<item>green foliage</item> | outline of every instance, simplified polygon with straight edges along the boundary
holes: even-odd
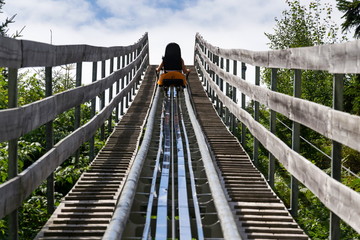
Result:
[[[322,6],[319,0],[309,1],[307,6],[302,6],[298,0],[287,0],[288,9],[282,12],[282,18],[275,21],[274,33],[264,33],[270,41],[269,47],[274,50],[319,45],[340,42],[347,38],[338,36],[338,27],[331,19],[332,9],[330,5]],[[305,186],[300,186],[298,222],[311,239],[326,239],[329,235],[329,211]],[[301,98],[330,107],[332,107],[333,75],[323,71],[302,71],[302,89]],[[355,114],[360,114],[360,77],[348,75],[345,80],[345,91],[344,95],[345,111]],[[288,207],[290,203],[290,176],[280,163],[276,163],[275,186],[275,191]],[[301,141],[301,154],[328,174],[330,173],[330,159],[305,141]],[[327,155],[331,155],[331,140],[312,130],[302,126],[301,135]],[[277,74],[277,91],[292,96],[294,81],[294,70],[278,69]],[[277,113],[276,136],[289,146],[291,146],[291,131],[292,121]],[[342,163],[356,173],[360,172],[359,165],[360,153],[345,147],[342,153],[346,160]],[[260,143],[259,154],[259,169],[267,177],[268,159],[268,153]],[[360,180],[346,173],[342,179],[343,183],[357,191],[360,191]],[[342,239],[359,239],[359,235],[348,226],[342,223],[341,228]],[[261,105],[260,110],[260,123],[269,129],[269,110]],[[269,89],[271,85],[271,69],[262,69],[262,81]],[[247,141],[244,147],[248,153],[253,151],[253,141]],[[251,114],[253,108],[252,103],[248,109]],[[247,135],[247,139],[253,138]]]
[[[273,34],[265,33],[270,41],[269,45],[271,49],[282,49],[300,47],[311,46],[336,42],[338,39],[338,27],[332,20],[331,16],[332,12],[332,8],[330,4],[321,5],[320,0],[310,1],[308,6],[301,5],[299,0],[289,0],[285,2],[288,4],[289,9],[282,12],[282,19],[275,18],[276,26]]]
[[[350,29],[355,28],[354,38],[359,38],[360,36],[360,1],[358,0],[349,1],[345,0],[337,0],[337,8],[345,14],[341,17],[345,19],[345,20],[342,24],[342,31],[345,32],[349,31]]]
[[[41,228],[47,220],[49,216],[47,214],[46,185],[42,184],[25,202],[19,211],[19,217],[20,229],[19,234],[21,239],[32,239]],[[79,148],[79,161],[75,160],[75,157],[71,157],[60,166],[56,170],[54,174],[55,180],[55,189],[56,203],[60,202],[61,198],[67,194],[84,170],[88,169],[89,161],[89,144],[87,143]],[[45,127],[43,126],[32,131],[21,137],[18,141],[18,148],[19,172],[25,169],[45,154]],[[43,99],[45,96],[44,70],[34,72],[29,70],[20,73],[18,79],[18,97],[19,105],[25,105]],[[55,143],[67,136],[74,131],[74,109],[71,109],[61,114],[53,121],[54,135],[54,139]],[[58,69],[54,69],[53,74],[53,94],[73,88],[75,84],[73,77],[70,73],[73,65],[69,65]],[[6,182],[7,178],[8,160],[7,143],[0,143],[0,183]],[[8,84],[6,75],[0,75],[0,106],[3,110],[7,108],[7,88]],[[87,103],[81,105],[81,125],[85,124],[90,118],[90,105]],[[7,218],[0,220],[0,239],[6,238],[7,234]],[[105,142],[99,140],[99,132],[95,137],[95,153],[101,149]]]

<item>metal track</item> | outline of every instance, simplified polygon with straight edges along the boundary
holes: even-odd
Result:
[[[116,204],[117,200],[122,189],[136,152],[140,140],[141,132],[143,128],[148,109],[154,89],[154,67],[149,67],[139,90],[135,98],[127,112],[122,118],[120,122],[115,128],[104,147],[98,154],[91,164],[89,170],[82,174],[82,175],[74,187],[67,195],[38,235],[35,239],[101,239],[112,217]]]
[[[168,92],[163,92],[163,107],[159,106],[158,115],[163,117],[157,120],[159,123],[152,139],[160,139],[149,146],[152,150],[146,160],[140,179],[135,199],[125,231],[122,239],[192,239],[205,239],[204,235],[222,240],[222,234],[208,184],[204,174],[203,166],[191,127],[186,111],[182,111],[181,105],[184,105],[183,93],[170,88]],[[159,147],[162,148],[162,154],[159,154]]]

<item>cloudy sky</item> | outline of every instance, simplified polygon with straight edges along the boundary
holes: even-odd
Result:
[[[11,33],[26,26],[22,34],[24,39],[50,43],[52,32],[52,43],[57,45],[64,44],[87,44],[101,46],[129,45],[137,41],[145,32],[149,32],[150,44],[150,62],[155,65],[160,61],[167,43],[172,42],[178,42],[182,49],[182,54],[186,64],[193,64],[193,58],[194,38],[197,31],[209,42],[216,46],[227,48],[243,48],[251,50],[268,50],[267,39],[263,32],[271,32],[275,24],[274,17],[281,17],[281,12],[288,8],[284,0],[74,0],[6,0],[0,18],[1,23],[6,18],[16,14],[15,23],[10,26]],[[340,14],[337,10],[335,0],[321,0],[321,2],[330,2],[334,9],[334,19],[341,24]],[[300,0],[305,4],[309,0]]]

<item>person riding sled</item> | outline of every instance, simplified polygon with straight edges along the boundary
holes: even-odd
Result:
[[[187,83],[185,75],[191,72],[187,69],[181,56],[181,51],[180,46],[176,43],[169,43],[166,47],[165,51],[165,55],[160,65],[155,69],[159,74],[162,69],[165,72],[159,76],[158,82],[157,82],[159,86],[168,86],[172,84],[179,85],[185,88]]]

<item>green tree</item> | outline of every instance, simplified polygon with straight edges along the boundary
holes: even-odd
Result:
[[[275,19],[274,33],[265,33],[269,40],[269,44],[270,48],[275,50],[335,43],[341,42],[347,38],[339,35],[339,28],[337,24],[332,21],[332,6],[328,4],[321,5],[320,0],[309,1],[307,6],[301,4],[299,0],[287,0],[288,9],[282,12],[282,17]],[[302,226],[310,237],[316,239],[322,239],[328,237],[328,222],[329,212],[311,192],[305,188],[301,186],[300,195],[300,208],[298,221]],[[301,98],[327,106],[332,106],[332,95],[333,75],[323,71],[302,71],[302,94]],[[329,159],[323,155],[302,140],[301,145],[301,151],[302,155],[327,172],[329,171],[330,163]],[[294,71],[286,69],[279,69],[277,73],[277,88],[279,92],[290,95],[293,95],[293,81]],[[330,156],[331,150],[331,142],[327,139],[319,134],[307,128],[302,127],[301,132],[301,136],[308,140]],[[279,194],[285,203],[288,202],[289,194],[286,188],[289,184],[289,177],[282,167],[278,166],[276,187]],[[277,132],[277,136],[290,146],[291,144],[291,132],[282,125],[280,121],[291,127],[291,121],[278,113]],[[354,87],[347,87],[345,90],[345,104],[349,112],[354,112],[354,106],[360,105],[353,99],[359,99],[354,96],[359,96],[359,89]],[[343,235],[344,239],[352,239],[359,236],[350,228],[345,226],[343,228]],[[262,80],[269,88],[271,81],[271,69],[265,69],[262,73]],[[354,161],[355,155],[352,151],[347,151],[348,159],[349,163]],[[345,82],[345,86],[353,86],[352,81],[353,78],[348,76]],[[261,115],[268,115],[263,108]],[[359,184],[353,184],[355,189]],[[260,160],[267,165],[267,161]]]
[[[345,21],[341,24],[343,32],[351,31],[349,30],[355,27],[354,38],[359,38],[360,36],[360,1],[358,0],[349,1],[345,0],[337,0],[337,8],[342,12],[345,14],[341,17],[345,19]]]

